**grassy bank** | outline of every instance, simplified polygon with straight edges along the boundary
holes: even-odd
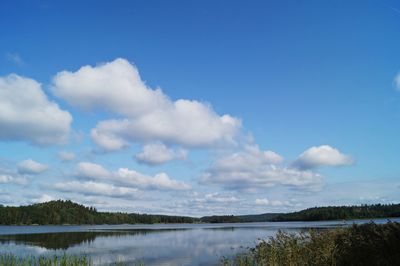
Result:
[[[221,264],[225,266],[229,266],[236,265],[240,266],[257,265],[287,265],[291,266],[310,265],[320,266],[331,265],[400,265],[400,223],[389,222],[388,224],[379,225],[372,223],[360,225],[353,225],[352,227],[318,231],[305,232],[298,234],[291,234],[280,231],[277,235],[259,243],[256,247],[247,253],[238,255],[232,259],[222,259]]]
[[[11,254],[0,254],[0,266],[86,266],[93,265],[90,259],[85,256],[75,256],[67,255],[47,257],[43,256],[35,257],[36,256],[21,257]]]

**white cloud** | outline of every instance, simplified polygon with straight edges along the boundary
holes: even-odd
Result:
[[[293,164],[296,167],[300,169],[311,169],[320,167],[325,166],[340,166],[349,165],[353,163],[353,159],[348,155],[343,154],[338,150],[327,145],[324,145],[316,147],[316,146],[310,148],[302,153]]]
[[[219,158],[214,164],[213,168],[218,168],[219,170],[230,171],[234,171],[247,170],[251,168],[256,168],[260,166],[271,165],[275,165],[280,163],[283,161],[283,157],[278,154],[274,152],[269,150],[265,151],[260,150],[257,145],[246,145],[243,151],[237,152],[224,157]]]
[[[241,201],[236,197],[231,195],[222,195],[219,193],[209,193],[204,196],[204,198],[196,199],[200,202],[211,203],[233,203]]]
[[[75,158],[76,157],[74,153],[71,152],[61,151],[57,154],[59,159],[64,162],[69,161],[73,161]]]
[[[313,172],[284,167],[277,165],[284,159],[276,153],[269,151],[262,151],[256,146],[249,146],[243,151],[219,158],[203,173],[200,179],[200,183],[205,184],[213,184],[220,185],[228,189],[253,189],[269,187],[280,185],[296,187],[314,187],[322,182],[322,176]]]
[[[97,164],[87,162],[83,162],[78,164],[76,176],[96,180],[105,180],[128,186],[130,186],[145,189],[172,190],[187,190],[191,188],[188,184],[171,179],[166,173],[160,173],[153,176],[148,176],[126,168],[119,168],[117,171],[113,172],[106,169],[102,166]]]
[[[207,147],[215,145],[224,145],[233,143],[241,125],[241,121],[229,115],[220,116],[214,112],[210,105],[196,101],[181,99],[174,101],[170,100],[160,89],[153,90],[146,86],[138,74],[138,70],[125,59],[117,59],[111,62],[95,67],[85,66],[75,72],[62,71],[54,77],[52,90],[55,95],[68,101],[71,105],[87,109],[102,108],[123,117],[123,118],[100,121],[91,133],[93,141],[103,149],[110,151],[118,150],[127,146],[134,142],[152,142],[157,141],[191,147]]]
[[[134,156],[137,162],[146,164],[151,165],[157,165],[165,163],[174,160],[185,160],[187,157],[187,151],[183,149],[174,150],[161,143],[151,143],[153,144],[148,144],[143,147],[143,151],[139,153]]]
[[[243,169],[239,171],[234,171],[214,168],[210,168],[202,174],[200,182],[203,184],[215,184],[220,185],[228,189],[233,189],[237,190],[244,189],[253,189],[271,187],[278,185],[297,187],[312,187],[318,185],[322,182],[323,178],[320,174],[309,171],[302,171],[284,167],[282,168],[271,165],[269,166],[260,166],[255,169]]]
[[[191,188],[188,184],[171,179],[166,173],[161,173],[157,174],[153,177],[147,176],[139,173],[133,170],[130,170],[126,168],[120,168],[117,173],[117,176],[122,179],[127,183],[140,187],[147,188],[173,190],[187,190]]]
[[[102,166],[101,165],[87,162],[82,162],[78,164],[76,175],[80,177],[82,177],[94,179],[107,179],[113,175],[113,174]]]
[[[400,73],[399,73],[395,76],[394,80],[394,84],[397,89],[400,90]]]
[[[11,175],[8,175],[0,174],[0,184],[12,184],[25,185],[29,183],[29,182],[26,178],[22,177],[15,176]]]
[[[116,59],[114,61],[94,67],[90,66],[84,66],[75,72],[63,71],[57,74],[53,80],[53,91],[56,96],[64,99],[72,105],[89,110],[92,109],[105,109],[111,112],[130,117],[135,117],[150,112],[150,111],[170,104],[170,102],[160,89],[152,90],[147,87],[140,77],[137,68],[124,59]]]
[[[10,183],[13,179],[13,177],[9,175],[0,175],[0,183]]]
[[[108,120],[104,121],[98,123],[95,129],[92,129],[91,133],[91,137],[94,142],[102,149],[106,151],[117,151],[130,146],[130,142],[122,136],[118,136],[123,132],[128,131],[126,127],[130,124],[128,120],[123,121],[119,120]]]
[[[42,173],[47,170],[48,170],[49,167],[48,166],[37,162],[31,159],[30,159],[22,161],[18,165],[18,172],[21,174],[25,174],[36,175]]]
[[[294,195],[286,193],[282,193],[280,197],[285,198],[295,197],[296,198],[289,201],[298,204],[297,210],[306,208],[315,207],[317,202],[317,206],[335,206],[352,205],[386,203],[384,204],[393,203],[400,203],[400,192],[399,194],[400,182],[397,178],[390,179],[380,178],[375,180],[370,180],[354,181],[335,183],[327,183],[322,190],[311,193]]]
[[[57,199],[52,196],[47,194],[44,194],[42,195],[38,198],[36,198],[31,202],[36,203],[40,203],[52,201]]]
[[[255,202],[256,205],[269,206],[290,206],[291,204],[290,205],[289,201],[271,200],[270,200],[266,198],[261,198],[263,199],[256,199]]]
[[[244,207],[244,203],[243,199],[239,198],[233,193],[222,193],[218,192],[210,193],[200,193],[193,191],[189,191],[185,197],[180,197],[175,200],[170,202],[166,202],[161,205],[167,210],[167,208],[176,212],[182,213],[188,215],[202,216],[207,215],[226,215],[236,213],[244,214],[251,208],[248,206]],[[254,211],[254,203],[251,207]]]
[[[76,193],[80,193],[86,195],[95,195],[113,197],[134,198],[138,196],[138,190],[134,188],[124,187],[115,186],[111,184],[95,182],[91,181],[84,182],[74,181],[62,183],[57,183],[52,187],[59,191],[65,192]]]
[[[0,78],[0,140],[26,141],[33,144],[42,145],[66,143],[69,135],[72,118],[70,114],[66,111],[61,110],[57,104],[48,100],[41,88],[41,85],[34,80],[13,74]]]

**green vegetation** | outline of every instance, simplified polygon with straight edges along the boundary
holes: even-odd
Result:
[[[0,266],[92,266],[93,262],[86,256],[77,256],[64,254],[60,256],[55,255],[51,257],[42,256],[36,257],[35,256],[21,257],[11,254],[0,254]],[[116,262],[109,265],[122,266],[126,264],[122,262]],[[139,261],[139,262],[134,263],[134,266],[144,266],[144,263]]]
[[[197,221],[196,218],[177,216],[153,215],[130,213],[132,214],[122,213],[98,212],[94,207],[86,207],[82,205],[68,201],[56,200],[58,201],[50,201],[45,203],[35,204],[27,206],[13,207],[8,207],[0,206],[0,225],[25,225],[36,224],[40,225],[73,224],[129,224],[144,223],[148,224],[155,223],[192,223]]]
[[[201,218],[200,219],[201,222],[206,223],[237,223],[242,222],[240,218],[238,216],[228,215],[224,215],[222,216],[205,216]]]
[[[220,263],[225,266],[247,266],[270,265],[276,266],[281,265],[297,266],[310,265],[316,266],[345,265],[379,265],[383,266],[396,265],[400,265],[400,223],[388,222],[387,224],[379,225],[372,223],[360,225],[353,225],[352,227],[326,230],[304,232],[299,234],[291,234],[280,231],[277,235],[259,243],[256,247],[247,253],[241,254],[232,259],[223,258]]]
[[[247,222],[257,222],[280,221],[311,221],[334,220],[368,219],[379,218],[400,217],[400,204],[377,204],[373,205],[349,206],[337,206],[319,207],[311,208],[291,213],[268,213],[256,215],[249,215],[235,216],[231,215],[217,216],[207,216],[200,218],[200,222],[211,223],[224,223]]]
[[[246,215],[238,216],[241,220],[243,222],[262,222],[271,221],[276,217],[282,213],[264,213],[266,214],[250,215]]]
[[[236,216],[232,215],[214,216],[205,216],[201,218],[200,219],[201,222],[208,223],[228,223],[249,222],[262,222],[271,221],[281,213],[264,213],[266,214],[252,215],[244,215]]]
[[[65,255],[59,256],[47,257],[43,256],[37,257],[33,256],[25,257],[19,257],[12,254],[0,254],[0,265],[3,266],[86,266],[93,265],[90,259],[85,256],[74,256],[63,254]]]
[[[321,207],[313,208],[291,213],[268,213],[256,215],[248,215],[236,216],[232,215],[216,216],[206,216],[201,218],[197,218],[180,216],[154,215],[133,213],[109,212],[98,212],[94,207],[86,207],[82,205],[68,201],[57,200],[43,203],[17,207],[7,207],[0,205],[0,225],[27,225],[36,224],[40,225],[79,224],[134,224],[143,223],[147,224],[158,223],[198,223],[196,222],[211,223],[260,222],[273,221],[307,221],[330,220],[355,219],[365,219],[395,217],[400,217],[400,204],[380,205],[382,204],[355,206],[329,207]]]
[[[381,218],[396,217],[400,217],[400,204],[390,204],[386,205],[380,204],[373,205],[350,206],[330,207],[318,207],[306,209],[298,212],[289,213],[285,214],[281,214],[270,220],[272,221],[309,221],[332,220],[339,220],[362,219]]]

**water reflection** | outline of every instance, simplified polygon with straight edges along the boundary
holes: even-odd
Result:
[[[4,245],[12,243],[29,245],[36,246],[48,249],[57,250],[65,250],[73,246],[81,244],[89,244],[93,242],[98,236],[103,236],[122,235],[125,233],[107,232],[100,233],[94,232],[72,232],[70,233],[55,233],[33,234],[29,234],[7,235],[0,236],[0,243]]]
[[[34,255],[52,255],[65,253],[75,255],[84,254],[92,258],[95,265],[106,265],[117,262],[123,262],[129,265],[139,261],[149,265],[217,265],[220,256],[231,256],[257,244],[258,239],[264,239],[274,235],[280,229],[296,231],[306,228],[324,228],[342,226],[343,222],[321,222],[305,223],[300,222],[296,223],[271,223],[200,225],[129,225],[109,226],[41,227],[20,228],[16,227],[0,227],[0,252],[10,252],[21,256]]]
[[[18,234],[0,235],[0,244],[8,244],[12,243],[29,245],[55,250],[66,250],[71,247],[78,245],[90,245],[97,237],[121,237],[128,236],[132,237],[135,235],[145,235],[150,233],[167,232],[171,232],[179,230],[189,230],[184,228],[182,229],[143,229],[138,230],[116,229],[111,231],[101,230],[96,230],[88,232],[73,232],[51,233],[25,234]]]
[[[4,235],[0,236],[0,249],[4,252],[11,252],[22,256],[31,255],[51,255],[64,253],[76,255],[83,254],[90,256],[96,265],[106,265],[117,261],[132,264],[139,261],[143,262],[147,265],[216,265],[220,257],[234,254],[245,246],[254,246],[259,238],[274,234],[269,230],[258,228],[239,228],[229,227],[227,228],[208,228],[143,230],[116,230],[108,231],[102,230],[90,232],[45,233]]]

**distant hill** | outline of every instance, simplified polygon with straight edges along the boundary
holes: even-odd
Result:
[[[41,225],[56,224],[118,224],[155,223],[192,223],[199,220],[195,218],[178,216],[153,215],[130,213],[132,214],[122,213],[98,212],[94,207],[87,207],[70,201],[56,200],[58,201],[53,201],[25,206],[15,207],[8,207],[0,206],[0,225],[22,225],[37,224]]]
[[[307,209],[296,212],[288,213],[269,213],[254,215],[247,215],[235,216],[231,215],[215,216],[207,216],[200,218],[200,222],[213,223],[221,223],[244,222],[253,222],[296,221],[311,221],[334,220],[368,219],[381,218],[400,217],[400,204],[376,204],[374,205],[348,206],[339,206],[317,207]]]
[[[385,205],[381,204],[377,204],[373,205],[349,206],[340,206],[316,207],[303,210],[296,212],[281,214],[271,219],[271,221],[308,221],[331,220],[338,220],[361,219],[383,218],[394,217],[400,217],[400,204],[389,204]]]
[[[230,215],[221,215],[219,216],[216,215],[212,216],[205,216],[200,218],[200,221],[203,223],[235,223],[242,222],[240,218],[238,216]]]
[[[180,216],[154,215],[133,213],[109,212],[98,212],[94,207],[88,207],[69,201],[58,200],[49,202],[17,207],[7,207],[0,205],[0,225],[29,225],[33,224],[44,225],[77,224],[126,224],[179,223],[226,223],[249,222],[284,221],[306,221],[356,219],[365,219],[395,217],[400,217],[400,204],[391,204],[385,205],[379,204],[373,205],[330,207],[319,207],[311,208],[296,212],[288,213],[268,213],[252,215],[240,215],[206,216],[199,218]]]
[[[277,216],[283,214],[281,213],[264,213],[266,214],[245,215],[234,216],[234,215],[211,216],[205,216],[200,218],[200,221],[206,223],[227,223],[248,222],[265,222],[273,220]]]
[[[249,215],[244,215],[238,216],[241,220],[243,222],[262,222],[271,221],[276,217],[280,215],[282,215],[282,213],[263,213],[265,214]]]

